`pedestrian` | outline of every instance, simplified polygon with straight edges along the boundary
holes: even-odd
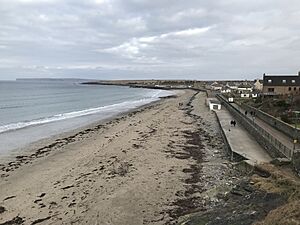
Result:
[[[235,127],[236,123],[235,119],[233,122],[233,126]]]
[[[247,116],[247,113],[249,112],[245,111],[245,116]]]

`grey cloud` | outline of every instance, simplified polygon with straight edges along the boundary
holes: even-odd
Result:
[[[263,72],[274,73],[296,73],[299,68],[300,34],[298,22],[300,18],[300,2],[295,0],[268,0],[262,1],[228,0],[201,1],[195,0],[159,0],[89,0],[85,1],[73,0],[0,0],[0,79],[13,79],[18,76],[37,77],[42,76],[60,77],[69,76],[88,77],[101,79],[134,78],[193,78],[198,79],[217,78],[221,79],[240,78],[252,78],[259,77]]]

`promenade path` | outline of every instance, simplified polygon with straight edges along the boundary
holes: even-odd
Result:
[[[270,134],[284,145],[290,149],[292,149],[294,148],[293,139],[283,133],[279,131],[262,120],[257,117],[255,117],[253,118],[250,114],[250,112],[248,112],[247,115],[248,118],[252,119],[254,123],[258,125]],[[245,110],[238,105],[234,103],[230,103],[243,114],[245,115]],[[300,145],[298,142],[295,146],[295,149],[300,149]]]
[[[258,143],[242,126],[237,123],[235,127],[231,126],[230,121],[234,119],[230,113],[223,106],[223,109],[219,111],[216,111],[218,117],[222,128],[226,136],[232,151],[236,153],[241,155],[249,160],[253,164],[259,163],[270,162],[272,159],[268,154]]]

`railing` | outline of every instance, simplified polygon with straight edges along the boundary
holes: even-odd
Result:
[[[248,111],[252,111],[256,113],[254,114],[263,121],[276,129],[283,133],[289,137],[293,139],[298,139],[299,142],[300,140],[300,129],[298,129],[294,127],[289,124],[282,121],[254,107],[244,103],[238,105]]]
[[[253,124],[260,134],[264,137],[279,151],[285,156],[289,159],[291,159],[293,155],[293,150],[289,148],[285,145],[280,142],[280,141],[265,130],[256,124],[255,123]]]
[[[276,157],[276,152],[274,152],[274,149],[279,153],[289,159],[292,159],[293,155],[293,149],[291,149],[286,146],[279,141],[273,136],[269,133],[248,117],[247,117],[225,99],[222,95],[218,94],[216,95],[219,100],[224,103],[224,105],[229,111],[238,121],[241,125],[245,127],[246,130],[255,137],[257,137],[257,141],[265,148],[272,157]]]

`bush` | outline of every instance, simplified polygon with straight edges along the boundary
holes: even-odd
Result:
[[[291,122],[287,114],[283,114],[285,115],[281,115],[281,119],[282,121],[287,123],[291,123]]]
[[[276,102],[275,101],[274,106],[286,108],[290,106],[290,104],[289,104],[284,100],[280,100]]]

